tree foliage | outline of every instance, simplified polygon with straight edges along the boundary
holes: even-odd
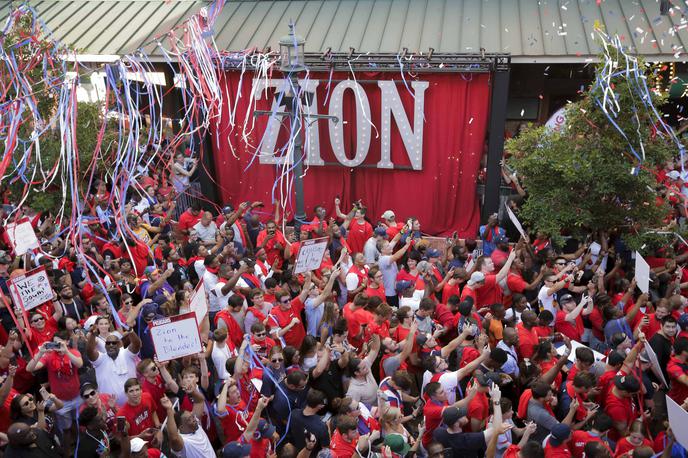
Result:
[[[566,109],[566,126],[558,132],[549,131],[545,126],[527,128],[517,137],[507,142],[506,149],[511,155],[508,163],[519,172],[528,195],[519,215],[530,227],[556,237],[562,234],[582,235],[591,230],[619,230],[636,235],[649,229],[659,227],[668,210],[666,206],[657,204],[655,170],[679,153],[670,139],[658,135],[654,127],[654,121],[642,104],[632,85],[621,75],[611,81],[621,112],[615,121],[627,135],[639,154],[644,149],[645,157],[640,167],[625,138],[611,123],[594,99],[603,97],[601,89],[590,86],[580,101],[568,105]],[[653,91],[651,95],[653,106],[660,106],[664,99]],[[642,238],[635,237],[632,244],[642,244]],[[601,65],[596,69],[599,74]]]

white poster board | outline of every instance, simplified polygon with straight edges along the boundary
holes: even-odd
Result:
[[[670,426],[675,437],[679,444],[681,444],[684,448],[688,449],[688,413],[684,410],[672,399],[667,395],[665,395]]]
[[[644,293],[648,293],[649,289],[650,273],[650,266],[638,252],[635,252],[635,277],[637,284],[638,288]]]
[[[505,207],[507,214],[509,218],[516,228],[520,234],[524,237],[526,237],[525,231],[524,230],[520,222],[517,217],[509,207],[507,203],[505,203]]]
[[[667,382],[661,369],[661,367],[656,354],[650,345],[647,342],[644,346],[645,351],[651,364],[652,371],[655,375],[664,385],[668,390],[669,386]]]
[[[322,262],[327,246],[328,238],[319,238],[317,239],[311,239],[302,242],[299,250],[294,269],[294,275],[309,271],[315,270],[319,268]]]
[[[580,347],[586,348],[590,349],[593,353],[595,361],[603,361],[607,357],[603,354],[591,349],[585,345],[575,340],[571,340],[571,353],[568,358],[569,361],[573,363],[575,362],[575,357],[576,349]],[[563,355],[566,349],[566,345],[562,345],[555,349],[559,356]]]
[[[15,305],[21,306],[23,310],[28,311],[45,303],[53,300],[53,292],[46,272],[44,267],[40,267],[24,274],[10,279],[10,292]]]
[[[204,318],[208,312],[208,303],[207,296],[203,280],[201,279],[195,290],[190,302],[190,310],[194,312],[199,326]]]
[[[565,127],[566,123],[566,112],[565,114],[566,107],[562,107],[553,114],[548,120],[545,125],[547,132],[554,131],[560,131]]]
[[[6,231],[8,235],[10,243],[12,246],[16,255],[22,255],[29,251],[40,247],[40,244],[27,217],[15,223],[10,223],[6,225]]]
[[[186,356],[197,354],[202,351],[202,345],[194,311],[193,312],[153,321],[150,325],[150,331],[158,361],[167,361]]]

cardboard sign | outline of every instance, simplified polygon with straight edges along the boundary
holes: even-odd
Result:
[[[22,255],[29,251],[40,247],[40,244],[27,217],[15,223],[10,223],[6,225],[6,229],[10,243],[12,246],[16,255]]]
[[[651,370],[655,375],[664,385],[668,390],[669,386],[667,382],[661,369],[661,367],[656,354],[650,345],[647,342],[644,346],[645,351],[651,364]]]
[[[507,203],[505,203],[505,208],[508,216],[511,221],[515,227],[521,235],[521,236],[526,237],[525,231],[524,230],[520,222],[516,216],[513,212],[509,207]]]
[[[23,310],[28,311],[45,303],[53,300],[53,292],[46,272],[44,267],[40,267],[10,280],[10,290],[14,303],[21,306]]]
[[[159,361],[167,361],[182,357],[196,354],[202,352],[202,346],[195,313],[191,312],[188,313],[153,321],[150,325],[150,330],[156,354]]]
[[[638,252],[635,252],[635,277],[637,284],[638,288],[644,293],[648,293],[649,289],[650,275],[650,266]]]
[[[191,299],[190,304],[190,310],[194,312],[199,326],[204,318],[208,312],[208,303],[207,296],[203,280],[201,280],[197,286]]]
[[[580,347],[589,348],[585,345],[575,340],[571,340],[571,353],[568,358],[569,361],[573,363],[575,362],[575,357],[576,349]],[[590,349],[593,353],[595,361],[601,361],[607,358],[605,355],[594,350]],[[566,347],[565,345],[562,345],[556,348],[556,353],[560,356],[564,354]]]
[[[688,449],[688,413],[684,410],[672,399],[667,394],[666,397],[667,408],[670,426],[675,437],[678,443],[682,445],[684,448]]]
[[[322,262],[327,245],[328,238],[319,238],[317,239],[312,239],[302,242],[299,251],[294,269],[294,275],[309,271],[315,270],[319,268]]]

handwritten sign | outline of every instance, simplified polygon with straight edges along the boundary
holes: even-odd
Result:
[[[581,347],[584,348],[590,348],[575,340],[571,340],[571,347],[572,347],[570,355],[568,356],[568,360],[573,363],[575,362],[575,357],[576,349]],[[595,361],[601,361],[607,357],[603,354],[591,349],[593,353]],[[563,355],[566,349],[565,345],[562,345],[555,349],[559,356]]]
[[[644,293],[648,293],[649,289],[650,275],[650,266],[637,251],[635,254],[635,277],[637,284],[638,288]]]
[[[685,426],[688,425],[688,413],[684,410],[672,399],[667,395],[665,395],[670,426],[678,443],[682,445],[684,448],[688,449],[688,428]]]
[[[319,268],[322,262],[327,245],[327,238],[319,238],[317,239],[312,239],[302,242],[298,255],[294,269],[294,274],[299,274],[305,272],[314,270]]]
[[[526,237],[525,231],[524,230],[520,222],[509,206],[505,202],[505,208],[508,216],[515,227],[520,234],[524,237]]]
[[[188,313],[153,321],[150,325],[150,330],[156,354],[160,361],[167,361],[182,357],[196,354],[202,352],[202,346],[195,313],[191,312]]]
[[[208,305],[207,296],[203,280],[201,280],[197,286],[191,299],[190,304],[190,310],[194,312],[199,326],[204,318],[208,312]]]
[[[6,225],[6,230],[11,244],[16,255],[22,255],[29,251],[40,247],[40,244],[27,217],[15,223],[10,223]]]
[[[24,274],[13,278],[10,282],[10,290],[14,303],[19,305],[26,311],[30,310],[52,300],[53,298],[53,292],[46,272],[44,267],[40,267]]]

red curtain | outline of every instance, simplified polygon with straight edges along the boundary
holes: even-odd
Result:
[[[446,235],[456,231],[462,236],[474,236],[479,223],[479,208],[476,193],[476,179],[484,146],[489,107],[490,74],[437,74],[418,74],[417,79],[429,82],[425,95],[422,170],[376,169],[375,165],[380,159],[380,138],[376,138],[374,129],[364,167],[351,168],[331,165],[311,166],[304,178],[304,191],[307,219],[311,219],[313,207],[322,205],[333,215],[335,196],[341,196],[343,212],[347,210],[352,202],[360,198],[368,208],[368,217],[375,223],[386,209],[396,212],[397,222],[413,215],[419,219],[422,231],[435,235]],[[261,140],[267,121],[267,115],[253,119],[252,109],[270,110],[274,93],[248,108],[253,74],[245,73],[239,88],[240,72],[226,72],[222,80],[226,97],[222,115],[217,121],[212,132],[216,178],[223,201],[236,204],[249,200],[263,200],[269,213],[273,185],[280,174],[276,165],[260,164],[254,153]],[[344,143],[349,159],[355,154],[356,138],[356,107],[353,91],[346,90],[343,103]],[[392,119],[391,157],[395,167],[411,167],[397,125]],[[370,103],[371,120],[379,131],[381,123],[381,92],[377,84],[361,83]],[[319,120],[320,157],[327,163],[338,163],[331,149],[327,120]],[[325,103],[330,75],[311,73],[310,78],[321,80],[317,90],[318,114],[328,114],[328,107]],[[412,128],[414,100],[405,84],[400,82],[397,89]],[[356,80],[401,80],[400,73],[356,73]],[[286,142],[288,125],[285,121],[275,149],[279,150]],[[246,115],[249,127],[254,123],[247,145],[241,137]],[[351,74],[335,72],[332,76],[331,89],[337,84],[335,80],[352,79]],[[229,120],[238,94],[242,95],[236,107],[233,128]]]

